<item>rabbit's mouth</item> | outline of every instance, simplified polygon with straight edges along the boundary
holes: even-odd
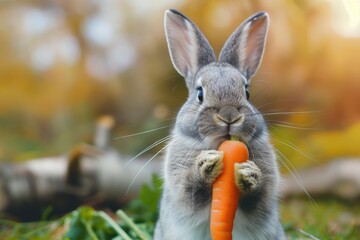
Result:
[[[228,133],[225,137],[226,140],[231,140],[232,136],[229,134]]]
[[[237,140],[238,138],[241,142],[242,141],[241,136],[240,138],[239,134],[232,134],[231,135],[230,130],[227,134],[221,137],[221,140],[226,141],[224,140],[229,140],[234,139],[234,136]]]
[[[207,143],[209,148],[212,149],[217,149],[220,145],[222,143],[225,141],[234,139],[234,138],[242,142],[247,143],[246,139],[244,139],[244,136],[240,136],[239,134],[233,135],[232,135],[229,133],[224,135],[216,137],[211,137],[205,138],[205,142]]]
[[[246,142],[246,139],[244,139],[244,136],[240,134],[241,135],[237,134],[231,134],[229,133],[225,135],[224,140],[230,140],[237,139],[237,140],[242,142]]]

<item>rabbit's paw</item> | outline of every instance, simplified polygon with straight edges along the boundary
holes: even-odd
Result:
[[[196,161],[196,166],[199,172],[201,177],[202,177],[208,182],[213,183],[213,182],[218,175],[222,172],[223,166],[223,152],[214,150],[204,150],[206,151],[201,151],[201,153],[197,156]]]
[[[258,184],[259,181],[261,176],[261,171],[256,164],[252,161],[248,161],[241,163],[235,163],[235,181],[238,188],[243,192],[250,192],[254,190]]]

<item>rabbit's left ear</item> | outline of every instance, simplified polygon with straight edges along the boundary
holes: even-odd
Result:
[[[194,77],[200,68],[216,60],[214,52],[209,43],[202,33],[195,24],[182,14],[175,10],[167,10],[165,14],[165,29],[166,37],[171,58],[173,64],[178,73],[185,77],[188,87],[192,87]]]
[[[268,22],[269,22],[267,13],[263,12],[259,12],[246,20],[237,28],[227,41],[224,46],[220,53],[219,62],[225,62],[230,64],[239,69],[242,74],[246,77],[247,81],[254,75],[260,65],[263,54],[268,26]]]

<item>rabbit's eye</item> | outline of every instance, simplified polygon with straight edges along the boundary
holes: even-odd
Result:
[[[246,91],[246,96],[247,100],[249,100],[250,94],[248,89],[244,90]]]
[[[197,92],[197,97],[199,102],[202,103],[203,101],[204,96],[203,92],[203,88],[200,86],[196,88]]]

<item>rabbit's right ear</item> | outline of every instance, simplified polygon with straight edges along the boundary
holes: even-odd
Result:
[[[167,10],[165,13],[165,29],[166,37],[172,63],[179,74],[186,78],[187,87],[191,87],[193,83],[195,75],[200,68],[216,60],[214,52],[208,41],[195,24],[182,14],[175,10]]]
[[[230,37],[225,44],[223,48],[220,53],[219,62],[225,62],[230,64],[239,69],[248,81],[250,81],[250,78],[254,75],[258,68],[260,64],[263,54],[265,43],[268,27],[269,18],[266,12],[260,12],[245,20]]]

